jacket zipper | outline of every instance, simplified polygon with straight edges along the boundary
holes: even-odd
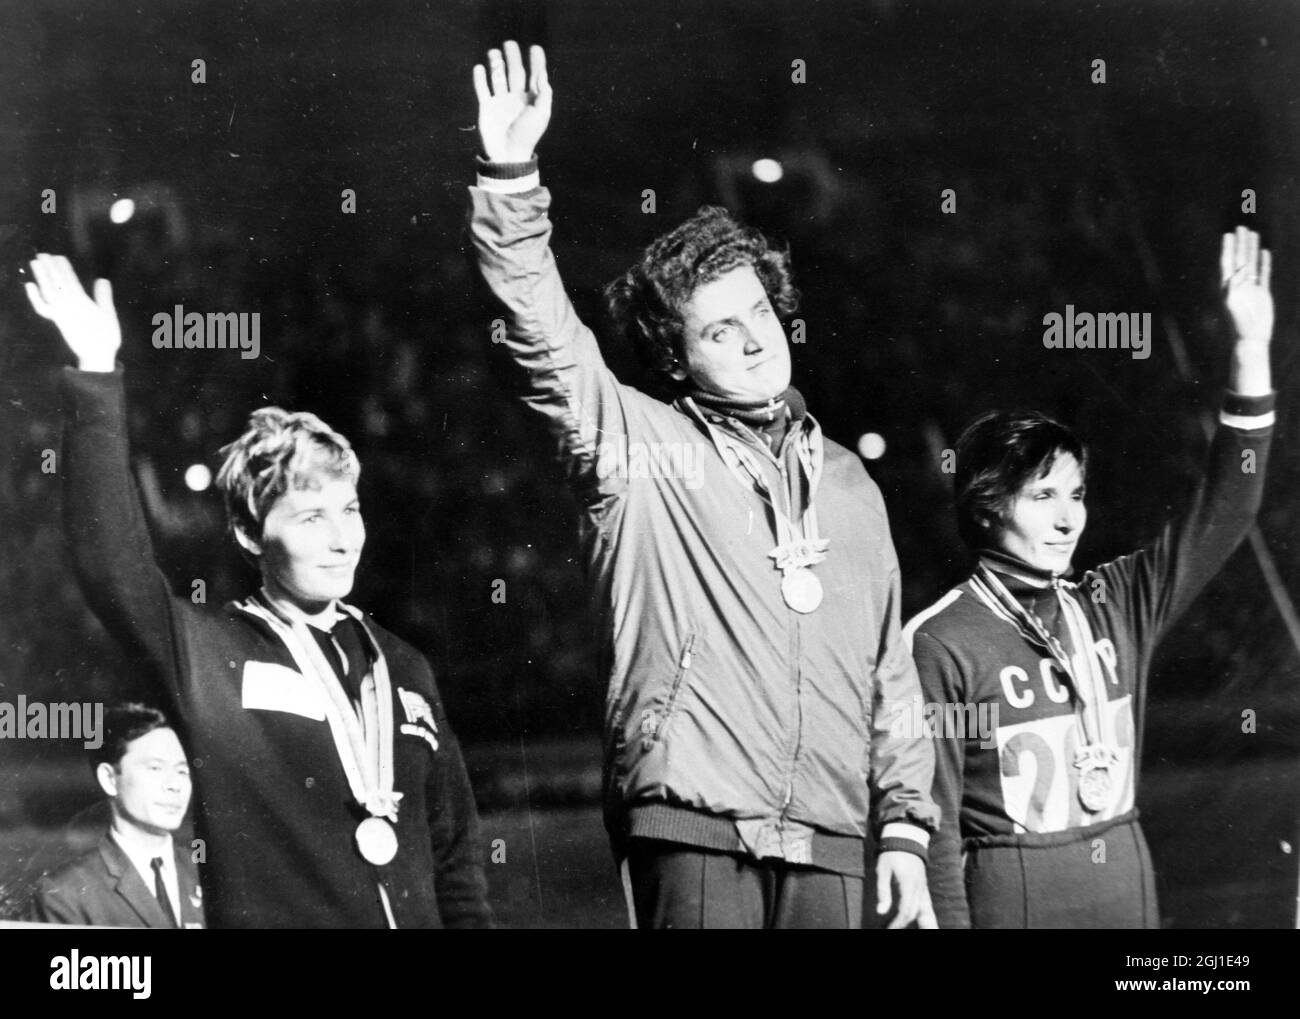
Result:
[[[641,727],[645,750],[659,741],[662,731],[673,715],[686,672],[691,667],[693,655],[693,646],[696,640],[697,633],[693,631],[689,634],[678,663],[677,668],[669,695],[662,712],[657,716],[653,709],[647,709],[643,712]]]
[[[794,750],[790,757],[785,779],[785,786],[777,825],[783,828],[788,815],[788,811],[793,798],[793,781],[802,739],[801,671],[799,663],[800,648],[798,641],[799,631],[798,614],[792,609],[787,609],[794,629],[795,648],[792,657],[792,670],[791,677],[794,686],[795,712],[794,730],[795,740]],[[791,440],[792,431],[788,431],[780,449],[775,453],[760,439],[755,435],[755,446],[777,467],[788,518],[793,521],[793,497],[790,491],[789,474],[783,454],[787,443]],[[689,646],[684,658],[689,665]],[[672,700],[676,697],[677,683],[675,683]]]
[[[802,716],[801,683],[802,671],[800,665],[801,647],[799,623],[796,618],[793,622],[794,632],[793,639],[795,644],[792,656],[792,676],[794,688],[795,714],[794,736],[795,740],[794,749],[789,760],[779,824],[783,828],[787,818],[788,812],[793,796],[793,783],[802,740]]]
[[[802,740],[801,665],[801,637],[799,614],[792,609],[788,609],[787,615],[791,622],[792,629],[791,678],[793,683],[795,708],[794,731],[794,749],[790,757],[785,779],[785,787],[778,824],[783,830],[793,796],[793,785],[796,767]],[[794,516],[794,497],[791,491],[789,474],[784,457],[777,459],[777,463],[783,496],[786,504],[787,517],[793,524]]]
[[[678,662],[678,667],[664,712],[665,723],[673,713],[686,672],[691,667],[693,646],[696,639],[696,633],[692,631],[688,638]]]

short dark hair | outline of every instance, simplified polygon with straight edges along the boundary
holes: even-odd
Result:
[[[722,207],[705,206],[689,219],[648,246],[638,261],[625,273],[603,289],[611,321],[633,345],[643,363],[663,381],[678,362],[683,326],[682,309],[698,287],[710,283],[736,268],[752,266],[779,317],[792,314],[798,306],[798,293],[793,286],[788,249],[776,245],[759,231],[741,225]]]
[[[101,763],[108,763],[116,768],[125,754],[130,743],[158,729],[174,727],[165,714],[159,710],[141,703],[131,702],[111,705],[104,711],[102,744],[89,753],[92,770],[96,770]]]
[[[1087,451],[1083,443],[1069,428],[1044,414],[1034,411],[990,411],[975,418],[963,431],[956,444],[955,496],[958,530],[963,541],[972,549],[989,546],[996,532],[990,529],[1004,525],[1012,501],[1025,484],[1050,472],[1058,455],[1065,453],[1072,455],[1086,473]]]

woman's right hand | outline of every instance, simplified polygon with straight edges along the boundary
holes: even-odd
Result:
[[[548,81],[545,54],[540,46],[530,47],[531,75],[526,77],[520,49],[515,41],[506,41],[502,50],[489,50],[488,71],[480,63],[473,68],[473,80],[479,104],[478,126],[485,157],[494,163],[517,163],[532,160],[537,144],[546,130],[551,114],[552,92]]]
[[[107,279],[97,279],[93,285],[94,299],[88,296],[66,257],[40,253],[30,264],[35,282],[26,283],[25,288],[35,311],[58,326],[65,342],[78,359],[78,367],[83,371],[110,372],[115,370],[116,354],[121,344],[121,330],[113,302],[111,285]]]

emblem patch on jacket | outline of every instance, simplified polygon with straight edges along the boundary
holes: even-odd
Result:
[[[437,727],[431,707],[428,702],[421,694],[398,687],[397,692],[407,721],[400,726],[400,731],[405,734],[417,736],[425,740],[434,751],[438,751]]]

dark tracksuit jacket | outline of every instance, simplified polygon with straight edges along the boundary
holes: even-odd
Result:
[[[1134,808],[1148,670],[1160,638],[1225,562],[1250,528],[1261,500],[1272,421],[1272,397],[1255,400],[1231,395],[1211,447],[1209,469],[1187,510],[1169,522],[1151,545],[1098,567],[1067,586],[1087,616],[1106,679],[1107,703],[1119,748],[1119,794],[1110,809],[1087,813],[1077,795],[1075,708],[1068,679],[1052,657],[1030,643],[1009,622],[992,614],[967,580],[906,626],[927,702],[974,707],[965,717],[997,718],[989,741],[968,730],[936,731],[935,797],[945,821],[930,848],[929,886],[940,927],[1156,927],[1159,923],[1151,861]],[[1000,574],[1010,593],[1066,642],[1054,592]]]
[[[396,825],[399,847],[395,860],[378,869],[359,856],[353,833],[366,814],[354,801],[334,745],[317,681],[299,674],[288,649],[263,621],[233,602],[215,611],[173,595],[155,564],[151,542],[130,476],[122,373],[91,373],[65,370],[65,525],[74,563],[86,598],[109,632],[146,661],[185,739],[192,763],[196,834],[204,841],[201,872],[210,927],[387,928],[378,887],[382,880],[398,927],[490,926],[475,805],[457,741],[447,722],[430,667],[420,652],[367,619],[366,623],[386,657],[393,689],[395,790],[403,794]],[[422,698],[434,720],[408,708]]]

